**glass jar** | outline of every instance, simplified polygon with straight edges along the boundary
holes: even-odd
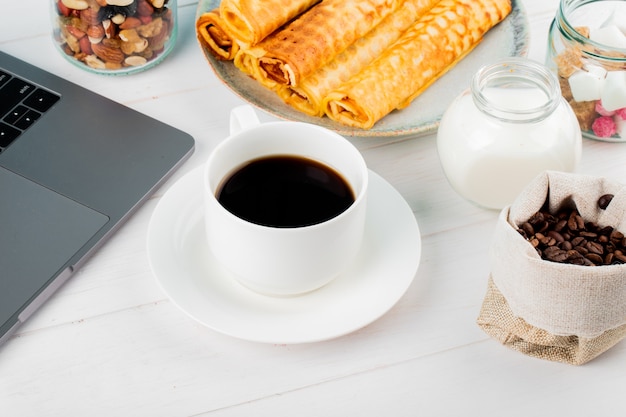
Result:
[[[550,25],[546,62],[558,75],[563,95],[573,108],[579,122],[583,135],[587,138],[615,142],[626,142],[626,0],[561,0],[555,18]]]
[[[82,68],[96,73],[117,75],[135,73],[151,67],[162,61],[172,49],[176,41],[177,33],[177,13],[176,0],[51,0],[53,37],[56,46],[69,61]]]
[[[460,195],[480,206],[492,209],[500,209],[510,204],[530,181],[546,170],[571,172],[575,170],[581,158],[582,146],[581,132],[575,116],[571,108],[561,95],[557,78],[547,67],[525,58],[507,58],[481,68],[473,77],[470,88],[459,95],[451,104],[442,117],[437,135],[437,146],[441,164],[449,182]]]

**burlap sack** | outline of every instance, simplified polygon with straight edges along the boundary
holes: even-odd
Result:
[[[491,269],[487,292],[477,322],[485,332],[505,345],[530,356],[578,365],[585,363],[612,347],[626,336],[626,265],[583,266],[544,261],[526,239],[516,229],[547,203],[550,212],[555,213],[562,209],[575,207],[584,219],[605,226],[611,226],[623,233],[626,232],[626,186],[603,178],[556,172],[546,172],[538,177],[522,192],[511,206],[501,210],[490,251]],[[614,194],[614,198],[605,210],[599,208],[597,202],[603,194]]]

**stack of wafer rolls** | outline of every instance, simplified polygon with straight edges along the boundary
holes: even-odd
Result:
[[[395,109],[400,109],[409,105],[411,101],[450,69],[479,43],[485,33],[509,14],[511,8],[509,0],[442,0],[420,19],[395,43],[378,58],[348,81],[326,95],[323,101],[324,112],[332,119],[346,125],[366,129],[371,128],[376,122]]]
[[[278,84],[296,87],[304,79],[329,62],[337,55],[374,28],[387,16],[395,11],[402,4],[404,0],[324,0],[278,31],[243,53],[249,53],[255,57],[253,64],[259,67],[257,71],[260,76]]]
[[[323,116],[325,112],[322,104],[323,100],[330,91],[347,81],[379,56],[391,45],[398,40],[407,29],[420,17],[433,7],[440,0],[406,0],[395,13],[390,14],[384,20],[338,55],[330,62],[320,68],[304,79],[296,86],[282,86],[276,91],[286,103],[303,112],[312,116]]]
[[[200,16],[196,25],[199,40],[220,59],[231,60],[236,67],[279,95],[285,102],[301,112],[314,116],[327,116],[344,125],[368,130],[380,119],[395,109],[403,108],[475,47],[486,32],[503,20],[511,11],[511,0],[321,0],[223,0],[219,7]]]

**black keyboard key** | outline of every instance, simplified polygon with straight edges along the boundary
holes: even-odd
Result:
[[[27,113],[22,116],[15,124],[13,125],[22,130],[25,130],[33,124],[41,115],[41,114],[33,110],[28,110]]]
[[[12,78],[12,76],[4,71],[0,70],[0,88],[7,82]]]
[[[10,112],[7,115],[3,120],[7,123],[13,125],[15,125],[19,119],[25,115],[29,110],[27,107],[20,105],[14,109]]]
[[[35,110],[42,113],[46,111],[59,100],[59,96],[44,89],[38,88],[24,101],[24,104]]]
[[[34,91],[36,87],[33,85],[23,80],[14,77],[5,84],[0,90],[0,115],[4,115]]]
[[[17,129],[5,123],[0,122],[0,148],[5,148],[14,140],[19,136],[21,132]]]

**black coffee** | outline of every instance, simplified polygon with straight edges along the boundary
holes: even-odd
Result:
[[[320,223],[336,216],[346,210],[355,200],[354,193],[344,178],[333,169],[317,161],[296,156],[283,155],[266,157],[251,161],[237,170],[221,184],[216,194],[218,201],[228,210],[237,216],[250,222],[262,225],[281,228],[301,227]]]

